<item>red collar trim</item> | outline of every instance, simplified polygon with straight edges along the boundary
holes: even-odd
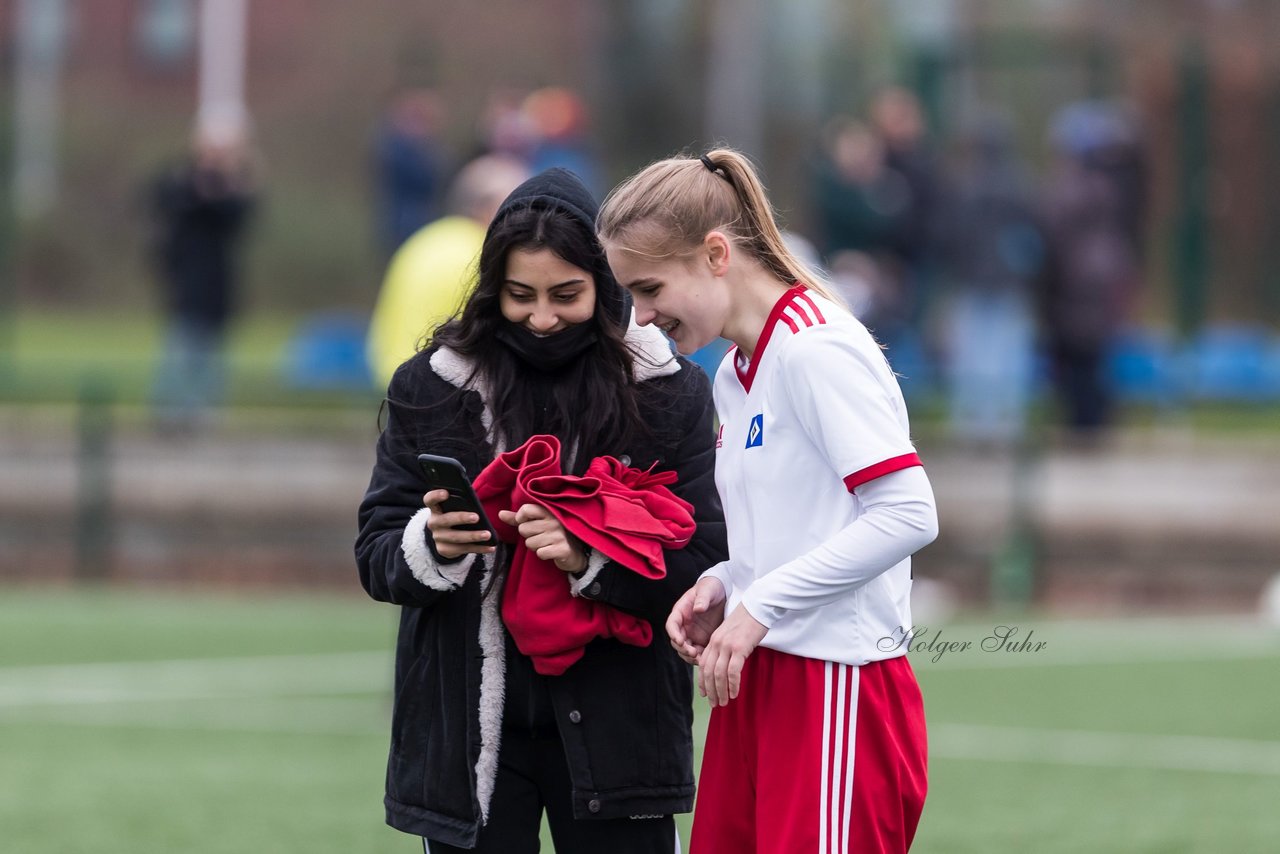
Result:
[[[757,369],[775,328],[781,319],[783,311],[799,296],[807,291],[807,287],[802,283],[797,283],[783,294],[774,305],[754,349],[748,368],[745,372],[741,369],[737,353],[733,354],[735,371],[744,389],[749,392]]]

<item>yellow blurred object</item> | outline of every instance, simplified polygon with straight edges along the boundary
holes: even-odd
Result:
[[[467,216],[448,216],[427,225],[408,238],[392,257],[371,320],[367,342],[367,356],[375,379],[385,388],[397,368],[415,353],[438,325],[457,311],[475,284],[478,258],[485,234],[485,227]]]

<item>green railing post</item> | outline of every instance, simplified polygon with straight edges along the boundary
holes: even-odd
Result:
[[[1039,427],[1033,423],[1028,425],[1015,447],[1011,477],[1010,507],[1004,541],[992,557],[990,569],[990,588],[991,604],[998,608],[1023,609],[1031,604],[1036,589],[1041,546],[1037,516],[1037,479],[1043,475],[1044,446]]]
[[[1265,194],[1265,232],[1260,269],[1261,280],[1258,286],[1263,319],[1273,325],[1280,324],[1280,164],[1271,156],[1263,167],[1267,190]],[[1266,150],[1273,152],[1280,150],[1280,84],[1272,83],[1267,96],[1265,134]]]
[[[1208,211],[1210,187],[1209,98],[1209,73],[1203,45],[1193,38],[1185,43],[1179,58],[1178,161],[1176,188],[1178,197],[1173,246],[1173,280],[1175,284],[1175,315],[1178,331],[1186,342],[1198,331],[1205,315],[1209,266],[1209,232]]]
[[[80,581],[101,581],[110,574],[114,535],[112,491],[112,453],[114,392],[110,382],[99,376],[89,376],[83,380],[78,398],[77,493],[77,507],[75,533],[75,578]]]

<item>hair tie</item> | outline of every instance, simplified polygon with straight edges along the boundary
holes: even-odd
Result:
[[[702,154],[699,159],[709,172],[715,173],[718,167],[713,162],[707,154]]]

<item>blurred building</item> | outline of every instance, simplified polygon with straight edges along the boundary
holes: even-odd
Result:
[[[861,114],[875,89],[894,81],[913,88],[925,104],[934,144],[943,149],[967,110],[980,103],[1000,104],[1015,116],[1020,152],[1034,165],[1044,164],[1048,118],[1064,104],[1084,98],[1123,99],[1141,120],[1150,154],[1147,316],[1191,328],[1202,320],[1276,320],[1280,315],[1280,165],[1268,154],[1280,146],[1280,60],[1271,48],[1280,36],[1280,4],[1263,0],[896,0],[763,2],[579,0],[463,2],[459,0],[274,0],[249,3],[248,100],[275,191],[251,265],[251,297],[277,306],[367,304],[378,258],[369,229],[367,162],[370,132],[386,91],[404,80],[430,85],[447,101],[453,121],[444,136],[459,160],[473,150],[488,94],[502,88],[570,87],[586,99],[604,185],[657,157],[723,140],[745,148],[760,161],[791,228],[807,233],[804,169],[825,119],[838,113]],[[88,300],[104,303],[142,298],[141,277],[119,249],[131,245],[133,192],[139,177],[186,136],[194,106],[197,0],[96,0],[65,3],[68,29],[61,90],[60,203],[49,221],[28,225],[17,247],[23,298]],[[11,106],[16,14],[25,0],[0,0],[0,45],[5,55],[4,105]]]

